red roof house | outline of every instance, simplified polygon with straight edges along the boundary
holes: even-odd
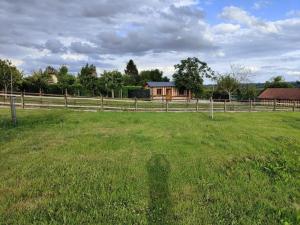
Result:
[[[258,97],[259,99],[272,100],[274,99],[279,100],[296,100],[300,101],[300,88],[268,88],[262,92]]]

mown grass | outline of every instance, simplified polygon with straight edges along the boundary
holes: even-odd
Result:
[[[11,127],[9,119],[9,111],[3,108],[0,112],[0,224],[165,224],[299,224],[300,190],[300,159],[300,113],[217,113],[214,120],[209,120],[206,113],[156,113],[80,112],[64,110],[18,110],[18,127]]]

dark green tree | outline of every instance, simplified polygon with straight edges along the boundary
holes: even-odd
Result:
[[[195,95],[199,96],[201,93],[203,89],[203,82],[204,78],[208,78],[212,79],[215,75],[214,71],[209,67],[208,67],[207,63],[200,61],[198,58],[194,57],[192,58],[188,58],[183,60],[182,59],[180,64],[175,65],[175,73],[173,74],[173,78],[175,82],[176,87],[180,90],[187,90],[192,91]]]
[[[293,85],[287,82],[286,82],[282,76],[275,76],[277,77],[273,77],[269,82],[268,80],[265,84],[265,88],[292,88],[293,86]]]
[[[58,72],[55,68],[51,66],[47,66],[44,71],[44,73],[47,75],[45,76],[50,75],[57,75],[58,73]]]
[[[47,89],[49,80],[51,78],[49,74],[44,72],[40,69],[41,70],[34,71],[32,75],[30,77],[26,77],[23,82],[23,88],[24,90],[35,91],[39,91],[39,93],[42,93],[43,89],[44,91]]]
[[[238,95],[239,99],[246,100],[251,99],[255,99],[257,97],[258,93],[258,91],[255,85],[251,85],[247,84],[246,85],[242,85],[238,90]]]
[[[71,89],[72,91],[73,87],[74,83],[75,85],[76,78],[72,75],[68,73],[68,69],[67,66],[64,65],[60,67],[58,72],[57,75],[58,81],[58,85],[60,89],[62,92],[67,91]]]
[[[121,90],[123,85],[123,79],[122,74],[118,71],[114,70],[116,71],[104,71],[104,72],[101,77],[104,80],[106,88],[111,91],[112,98],[116,97],[115,96],[115,90]]]
[[[138,70],[133,60],[131,58],[127,64],[125,71],[125,73],[128,77],[129,78],[126,78],[127,82],[131,85],[138,85],[140,81],[140,77],[138,71]]]
[[[90,94],[95,95],[95,94],[97,87],[97,76],[96,67],[93,65],[86,64],[83,68],[82,66],[80,73],[78,74],[78,78],[80,83]]]
[[[143,85],[147,82],[150,81],[154,81],[158,82],[165,81],[169,81],[169,78],[167,77],[163,77],[163,72],[157,69],[153,69],[155,70],[149,70],[141,71],[140,76],[141,79],[140,84]]]
[[[71,87],[72,91],[73,89],[73,94],[77,94],[79,96],[83,89],[83,87],[78,78],[77,76],[75,79],[75,82],[74,83]]]

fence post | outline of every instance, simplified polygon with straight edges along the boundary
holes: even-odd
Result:
[[[135,111],[137,111],[137,98],[135,96]]]
[[[293,101],[293,112],[295,112],[295,109],[296,103],[297,102]]]
[[[196,112],[200,111],[199,110],[199,99],[197,97],[196,104]]]
[[[11,95],[11,112],[12,122],[15,127],[17,123],[16,111],[16,107],[15,103],[16,97]]]
[[[249,99],[249,110],[251,113],[252,109],[252,101],[253,100]]]
[[[42,97],[42,93],[41,88],[39,93],[40,97],[40,103],[42,106],[43,102]]]
[[[168,112],[168,100],[166,98],[166,112]]]
[[[224,112],[228,111],[227,110],[226,105],[226,99],[224,99]]]
[[[98,102],[98,106],[97,111],[100,111],[101,109],[101,98],[100,97],[97,99],[100,99],[96,102]]]
[[[214,118],[213,111],[213,99],[211,96],[210,101],[210,118],[213,119]]]
[[[104,105],[103,102],[104,104],[103,96],[101,93],[101,111],[104,111]]]
[[[25,98],[24,100],[25,96],[23,90],[21,93],[21,99],[22,109],[26,108],[25,107]]]
[[[276,99],[274,99],[273,102],[273,111],[276,111]]]
[[[66,92],[64,96],[65,105],[66,109],[68,107],[67,96]]]

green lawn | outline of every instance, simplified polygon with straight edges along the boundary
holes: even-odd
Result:
[[[17,110],[19,127],[13,128],[9,122],[9,111],[1,108],[0,113],[0,224],[129,224],[193,225],[200,224],[300,224],[300,113],[215,113],[215,120],[209,120],[206,113],[156,113],[80,112],[64,110]]]

